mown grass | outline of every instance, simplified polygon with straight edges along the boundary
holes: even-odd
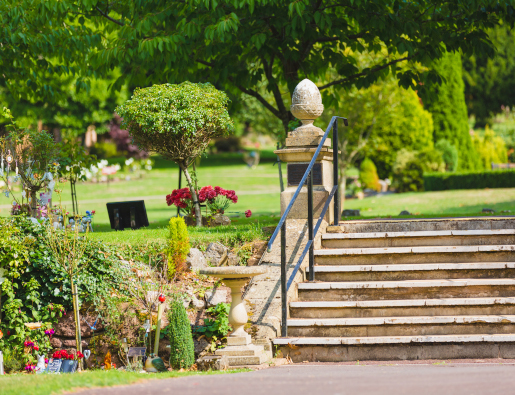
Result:
[[[181,372],[175,371],[156,374],[147,374],[114,370],[110,371],[97,370],[71,374],[49,375],[45,374],[39,375],[19,374],[0,376],[0,394],[5,395],[18,395],[22,394],[39,395],[57,395],[66,392],[73,392],[74,390],[98,387],[105,387],[131,384],[146,380],[161,379],[181,377],[196,375],[208,375],[213,374],[236,373],[248,371],[246,370],[238,370],[221,371],[203,372]]]

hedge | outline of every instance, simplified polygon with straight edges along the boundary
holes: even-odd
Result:
[[[496,170],[492,171],[482,171],[451,173],[430,173],[424,174],[424,185],[425,191],[439,191],[446,190],[469,189],[496,188],[506,188],[515,187],[515,170]]]

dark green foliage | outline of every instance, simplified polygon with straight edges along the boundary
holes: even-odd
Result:
[[[379,177],[378,176],[376,167],[372,160],[367,158],[360,164],[360,179],[364,188],[372,189],[376,191],[380,191]]]
[[[421,191],[423,187],[423,174],[424,170],[420,160],[418,157],[418,152],[403,149],[398,152],[396,160],[393,169],[393,185],[397,192],[412,192]]]
[[[434,86],[429,89],[429,93],[423,96],[425,108],[433,115],[434,137],[435,142],[441,139],[445,139],[457,147],[459,159],[458,169],[470,170],[481,169],[481,164],[478,157],[475,152],[469,132],[468,117],[464,93],[464,83],[462,77],[462,72],[461,57],[459,53],[447,53],[440,61],[435,64],[436,70],[444,77],[445,81],[441,86]]]
[[[458,167],[459,160],[458,155],[458,151],[455,146],[451,144],[447,139],[441,139],[436,142],[435,147],[437,150],[441,152],[442,158],[445,164],[446,171],[456,171]]]
[[[175,369],[188,369],[195,363],[194,346],[190,324],[187,313],[181,300],[175,299],[172,303],[171,308],[168,314],[169,323],[169,337],[171,349],[171,354],[169,362],[171,367]]]
[[[215,318],[213,319],[210,318],[204,319],[204,325],[195,328],[195,333],[204,334],[208,338],[214,337],[220,338],[225,337],[230,330],[231,330],[231,326],[229,324],[228,316],[230,309],[230,305],[227,303],[220,303],[215,306],[207,309],[207,312]]]
[[[418,65],[428,66],[442,55],[442,42],[451,51],[461,51],[467,55],[482,52],[489,56],[493,55],[493,49],[485,34],[486,29],[498,25],[501,18],[512,26],[515,16],[511,2],[492,0],[420,0],[416,2],[394,1],[357,1],[330,2],[299,0],[230,0],[210,1],[190,0],[171,3],[160,0],[94,1],[50,0],[0,1],[0,41],[2,45],[0,52],[0,85],[7,84],[12,91],[34,97],[53,96],[56,90],[47,84],[48,73],[79,75],[77,86],[84,89],[89,78],[106,75],[117,67],[124,71],[113,85],[117,90],[125,83],[131,86],[147,86],[165,81],[176,83],[186,80],[216,82],[217,86],[234,93],[246,93],[254,97],[282,122],[285,132],[291,116],[288,110],[289,97],[296,84],[306,76],[317,80],[332,66],[333,74],[324,86],[325,105],[338,102],[338,92],[331,87],[366,87],[390,73],[395,73],[401,85],[421,90],[439,80],[436,74]],[[369,52],[373,61],[368,68],[359,68],[356,64],[356,55]]]
[[[511,188],[515,187],[515,170],[497,170],[493,171],[483,171],[456,173],[433,173],[424,175],[424,187],[426,191],[440,191],[445,190],[468,189],[499,188]]]
[[[465,85],[465,97],[469,114],[475,116],[476,125],[484,127],[492,115],[501,112],[501,106],[515,106],[515,30],[506,24],[502,24],[487,31],[490,39],[496,48],[496,55],[491,59],[485,54],[480,52],[468,57],[463,57],[463,74]]]
[[[424,172],[439,172],[445,170],[445,164],[442,158],[441,152],[433,148],[425,148],[417,153],[417,157],[422,167]]]

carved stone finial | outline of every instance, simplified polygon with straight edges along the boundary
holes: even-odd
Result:
[[[314,120],[322,114],[324,109],[320,92],[317,86],[313,82],[308,79],[303,79],[296,87],[292,96],[292,104],[290,108],[291,113],[302,122],[302,126],[294,130],[293,134],[296,135],[307,133],[312,135],[314,134],[323,135],[323,131],[319,128],[313,125]]]

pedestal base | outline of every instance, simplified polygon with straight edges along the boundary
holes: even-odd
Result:
[[[216,350],[215,355],[222,356],[226,356],[229,366],[260,365],[266,362],[270,359],[264,350],[264,346],[260,345],[248,344],[249,345],[237,346],[228,346],[222,349]]]

